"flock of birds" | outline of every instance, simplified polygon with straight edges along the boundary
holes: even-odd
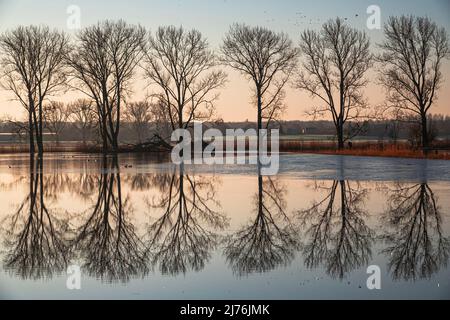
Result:
[[[304,25],[305,24],[313,25],[316,24],[320,24],[324,21],[320,18],[308,18],[308,16],[302,12],[295,12],[295,18],[288,18],[287,21],[289,24],[293,24],[295,27],[299,27]],[[275,22],[276,18],[271,18],[265,20],[266,23],[270,23]],[[346,21],[347,21],[351,18],[346,17],[342,18]],[[355,13],[354,18],[358,18],[360,14],[356,14]],[[264,14],[269,14],[268,11],[264,11]]]

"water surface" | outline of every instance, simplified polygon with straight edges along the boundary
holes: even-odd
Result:
[[[31,160],[25,155],[0,156],[0,299],[26,298],[87,299],[93,298],[174,299],[363,299],[450,298],[450,271],[448,264],[450,249],[450,167],[447,161],[311,155],[282,155],[279,174],[275,176],[259,176],[255,166],[172,165],[165,157],[156,158],[140,155],[121,155],[117,158],[78,154],[53,154],[45,157],[44,161]],[[82,272],[82,290],[67,290],[67,266],[80,265]],[[381,268],[382,290],[367,290],[368,265],[377,265]]]

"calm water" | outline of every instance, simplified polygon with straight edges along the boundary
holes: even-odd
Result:
[[[34,298],[81,299],[100,298],[165,299],[297,299],[331,298],[344,299],[450,298],[450,162],[438,161],[305,155],[282,155],[279,176],[260,177],[253,166],[175,166],[162,159],[128,155],[105,159],[91,155],[48,155],[41,164],[22,155],[0,156],[0,298]],[[80,265],[82,272],[81,290],[66,289],[67,265]],[[368,290],[366,286],[368,265],[378,265],[381,269],[381,290]]]

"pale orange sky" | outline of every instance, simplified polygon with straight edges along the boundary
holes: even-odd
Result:
[[[378,30],[368,30],[365,26],[367,17],[366,8],[373,2],[369,0],[348,0],[344,1],[322,0],[319,5],[310,1],[294,0],[275,1],[263,0],[251,0],[243,2],[238,0],[170,0],[132,1],[133,5],[127,2],[99,0],[94,2],[85,0],[58,1],[44,0],[38,2],[30,0],[13,1],[9,0],[0,0],[0,32],[22,25],[37,24],[46,24],[74,35],[66,26],[67,15],[66,10],[68,6],[74,4],[80,6],[82,27],[106,19],[123,19],[130,23],[138,23],[153,31],[160,25],[182,25],[186,28],[197,28],[209,41],[212,48],[218,49],[225,33],[233,22],[243,22],[253,25],[264,25],[276,31],[285,31],[297,46],[301,32],[307,28],[317,29],[327,20],[336,16],[347,17],[350,25],[366,31],[372,40],[372,49],[382,38],[382,32]],[[217,114],[226,121],[256,120],[256,111],[254,106],[250,104],[252,95],[252,85],[240,74],[227,68],[223,68],[228,74],[228,82],[224,88],[220,90],[220,99],[216,102]],[[390,15],[410,14],[427,15],[450,32],[450,3],[445,0],[434,0],[427,2],[415,0],[403,0],[395,1],[379,0],[382,21]],[[286,87],[287,95],[286,102],[288,109],[283,118],[287,120],[307,120],[305,113],[313,104],[308,94]],[[439,98],[430,112],[450,115],[450,64],[447,60],[443,67],[444,81],[439,92]],[[17,102],[11,101],[12,95],[0,89],[0,118],[7,115],[18,118],[24,114],[23,109]],[[373,107],[384,100],[384,92],[375,84],[376,78],[373,70],[369,74],[370,83],[366,90],[366,95]],[[145,97],[148,89],[145,88],[146,82],[141,76],[137,75],[131,100],[139,100]],[[59,97],[52,97],[52,99],[68,102],[82,95],[71,92]],[[300,12],[308,17],[310,24],[296,21]]]

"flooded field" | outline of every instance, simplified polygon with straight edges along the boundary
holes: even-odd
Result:
[[[43,161],[31,160],[25,155],[0,155],[0,299],[24,298],[89,299],[94,298],[169,299],[361,299],[450,298],[450,168],[449,161],[382,158],[363,158],[317,155],[281,155],[280,173],[275,176],[260,176],[255,166],[172,165],[168,159],[126,154],[117,158],[78,154],[49,154]],[[369,290],[366,285],[367,269],[372,264],[381,269],[381,290]],[[81,271],[81,290],[69,290],[66,285],[68,266],[78,266]]]

